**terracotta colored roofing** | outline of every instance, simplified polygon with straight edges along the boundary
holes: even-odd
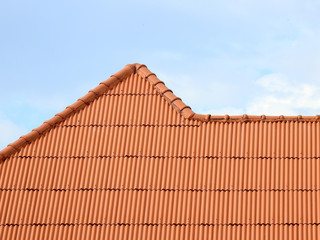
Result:
[[[161,81],[143,65],[131,64],[109,78],[72,105],[0,152],[0,239],[239,239],[316,239],[320,237],[320,117],[288,116],[217,116],[196,114]]]

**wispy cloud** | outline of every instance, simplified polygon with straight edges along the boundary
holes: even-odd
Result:
[[[248,114],[254,114],[261,115],[259,114],[278,115],[297,115],[302,113],[307,114],[314,115],[320,112],[320,95],[318,94],[320,87],[316,85],[309,84],[303,83],[292,83],[288,80],[286,76],[282,74],[269,74],[262,77],[256,81],[256,84],[262,87],[262,95],[256,97],[253,101],[248,103],[247,110]]]

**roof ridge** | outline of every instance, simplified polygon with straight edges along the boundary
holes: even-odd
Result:
[[[137,75],[138,74],[145,79],[155,88],[155,90],[159,92],[161,96],[165,98],[174,109],[184,117],[188,119],[193,118],[193,119],[197,119],[197,115],[199,115],[200,114],[195,114],[192,110],[190,106],[186,105],[181,99],[174,94],[172,90],[166,87],[164,82],[157,78],[156,74],[152,73],[144,64],[139,64],[135,63]],[[207,115],[202,115],[205,116]]]
[[[120,82],[136,71],[135,64],[127,64],[123,69],[116,73],[112,75],[106,80],[102,82],[95,88],[91,90],[84,96],[80,98],[74,103],[66,107],[66,109],[61,112],[57,114],[52,118],[46,121],[41,125],[37,128],[34,129],[29,133],[21,137],[16,141],[8,145],[7,147],[0,151],[0,161],[4,160],[12,155],[28,144],[32,142],[47,132],[51,129],[57,124],[65,120],[65,119],[86,106],[104,93],[108,90],[110,90]]]
[[[193,112],[190,106],[187,105],[168,88],[165,86],[164,82],[157,78],[156,74],[152,73],[144,64],[139,64],[135,64],[137,74],[147,79],[153,86],[169,103],[175,109],[184,117],[188,119],[203,121],[207,122],[210,121],[226,121],[230,122],[235,121],[240,121],[244,122],[249,121],[320,121],[320,115],[310,116],[300,116],[302,115],[294,116],[286,116],[282,115],[278,116],[254,115],[249,115],[245,114],[236,116],[224,115],[198,114]]]
[[[9,157],[13,154],[17,152],[26,145],[32,142],[51,129],[57,124],[63,121],[68,117],[86,106],[107,91],[110,90],[133,73],[137,73],[148,81],[162,97],[167,100],[170,105],[180,114],[185,118],[204,122],[213,121],[221,121],[226,122],[239,121],[243,122],[254,121],[320,121],[320,115],[312,116],[300,116],[302,115],[294,116],[267,116],[263,115],[259,116],[245,114],[240,116],[234,116],[224,115],[220,116],[207,114],[197,114],[192,111],[191,107],[187,105],[168,88],[166,87],[164,82],[157,78],[156,74],[152,73],[144,64],[133,63],[135,64],[128,64],[120,71],[112,75],[106,80],[102,82],[95,88],[91,90],[84,96],[78,99],[74,104],[67,106],[65,110],[57,114],[52,118],[46,121],[37,128],[34,129],[29,133],[21,137],[16,141],[8,145],[7,147],[0,151],[0,161],[1,161]]]

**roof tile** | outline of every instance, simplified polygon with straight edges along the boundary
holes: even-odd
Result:
[[[82,101],[83,103],[88,104],[92,102],[97,96],[97,95],[94,91],[90,91],[83,97],[78,99],[78,101]]]
[[[31,132],[23,136],[22,136],[26,141],[26,142],[30,143],[31,142],[39,137],[39,133],[36,131],[31,131]]]
[[[105,238],[114,239],[124,238],[129,239],[249,239],[267,238],[282,239],[306,238],[305,235],[320,235],[320,216],[317,212],[320,196],[320,179],[317,174],[320,170],[320,124],[319,117],[293,116],[223,116],[196,114],[178,98],[143,65],[130,65],[100,85],[80,100],[0,152],[0,159],[9,159],[0,162],[0,239],[59,239],[83,236],[87,239]]]
[[[17,151],[21,148],[25,146],[27,142],[25,141],[27,140],[22,137],[21,136],[18,140],[13,143],[12,143],[7,146],[10,146],[16,150]]]

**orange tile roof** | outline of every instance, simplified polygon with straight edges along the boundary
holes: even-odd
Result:
[[[317,174],[320,170],[320,116],[309,117],[299,116],[294,117],[246,116],[216,116],[196,114],[168,89],[145,65],[131,64],[109,78],[65,110],[7,147],[0,152],[0,239],[98,239],[270,239],[315,239],[320,237],[320,178]]]

